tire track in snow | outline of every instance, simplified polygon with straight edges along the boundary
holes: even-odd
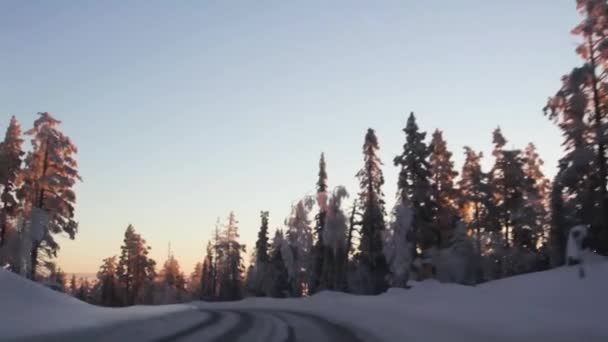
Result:
[[[228,312],[238,315],[238,323],[233,327],[219,336],[212,341],[221,342],[233,342],[238,340],[238,338],[248,333],[254,326],[254,318],[253,314],[248,312],[234,311],[223,311]]]
[[[292,325],[291,326],[287,320],[287,319],[276,313],[269,312],[269,314],[279,320],[286,326],[287,330],[287,334],[286,338],[282,341],[279,342],[296,342],[295,335],[295,331]]]
[[[211,317],[186,329],[180,331],[168,336],[158,339],[152,342],[170,342],[179,340],[187,337],[194,334],[203,329],[209,326],[216,324],[221,318],[221,313],[214,311],[203,311]],[[199,311],[203,312],[202,310]]]
[[[288,334],[287,339],[283,342],[303,342],[311,340],[318,341],[345,342],[365,342],[351,330],[341,325],[332,322],[324,318],[312,314],[289,311],[273,311],[269,311],[276,317],[282,320],[288,326]]]

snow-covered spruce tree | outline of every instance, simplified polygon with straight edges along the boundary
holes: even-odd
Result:
[[[0,185],[1,189],[0,198],[0,248],[6,244],[8,230],[16,231],[14,223],[16,218],[19,206],[16,196],[16,192],[20,185],[19,175],[21,171],[22,160],[24,153],[22,149],[23,142],[20,125],[14,116],[12,116],[3,141],[0,144]],[[7,261],[11,262],[13,260],[0,260],[3,265]]]
[[[302,296],[305,291],[305,286],[309,283],[309,274],[311,267],[312,230],[309,215],[314,204],[314,199],[308,196],[298,201],[293,207],[290,216],[285,223],[287,227],[286,240],[289,250],[282,250],[282,255],[289,272],[289,280],[291,288],[291,296],[296,297]]]
[[[430,152],[429,162],[430,166],[431,176],[432,201],[437,204],[434,208],[433,218],[440,230],[439,235],[440,240],[438,244],[440,248],[448,247],[453,231],[454,226],[450,225],[443,227],[437,223],[439,223],[440,210],[444,215],[453,216],[457,215],[457,207],[456,198],[457,192],[454,186],[454,180],[458,173],[454,169],[454,164],[452,160],[452,154],[447,148],[447,144],[443,137],[443,132],[436,129],[432,136],[431,142],[429,146]]]
[[[413,216],[413,211],[407,199],[396,202],[392,215],[392,220],[388,229],[385,234],[384,253],[390,268],[389,283],[391,287],[408,288],[407,283],[409,279],[413,253],[414,243],[412,226]]]
[[[526,228],[521,224],[525,204],[524,197],[524,193],[527,186],[527,180],[523,169],[525,161],[520,150],[505,150],[506,141],[499,127],[493,133],[495,147],[493,153],[495,157],[495,163],[491,172],[491,186],[493,202],[492,207],[493,211],[492,215],[497,219],[495,229],[504,232],[504,243],[506,248],[511,247],[511,242],[512,234],[525,234],[520,231],[515,231]]]
[[[269,267],[269,263],[268,244],[269,240],[268,235],[269,213],[268,211],[262,211],[260,214],[261,222],[260,229],[258,233],[258,238],[256,242],[256,246],[254,258],[247,275],[247,287],[249,292],[255,296],[266,296],[265,284]]]
[[[386,228],[385,223],[385,212],[382,188],[384,179],[381,168],[382,162],[378,156],[379,144],[374,130],[370,128],[367,132],[363,146],[364,166],[357,174],[360,186],[360,207],[362,214],[360,229],[360,241],[356,258],[360,288],[356,291],[366,294],[378,294],[384,292],[387,288],[386,278],[388,274],[388,266],[383,251],[383,236]]]
[[[112,307],[122,306],[122,302],[120,296],[117,272],[118,265],[116,255],[103,260],[102,264],[97,273],[97,281],[95,288],[96,297],[94,301],[97,305]],[[75,287],[75,276],[73,279]]]
[[[523,216],[519,222],[528,229],[514,232],[514,243],[523,248],[536,252],[541,244],[545,244],[547,235],[550,229],[548,208],[549,204],[550,182],[544,175],[541,168],[544,162],[539,156],[533,143],[529,143],[524,151],[524,158],[525,162],[523,169],[526,180],[524,184],[524,196],[525,204]]]
[[[214,299],[216,293],[215,290],[215,282],[216,284],[214,253],[214,248],[213,243],[209,242],[206,249],[206,255],[202,267],[200,283],[200,300],[210,300]]]
[[[270,269],[268,279],[269,279],[268,284],[267,295],[271,297],[281,298],[286,297],[290,294],[289,274],[282,253],[284,246],[289,249],[282,230],[277,229],[274,236],[270,250]]]
[[[179,263],[172,253],[170,253],[162,268],[159,273],[158,282],[156,287],[157,291],[154,302],[160,304],[169,304],[180,303],[188,299],[186,293],[186,280],[184,275],[180,268]]]
[[[323,271],[325,254],[327,253],[324,248],[323,237],[323,230],[325,226],[325,222],[327,213],[327,206],[328,196],[327,191],[328,187],[327,182],[327,174],[324,153],[322,153],[320,159],[317,186],[317,204],[319,208],[319,211],[315,217],[315,229],[314,233],[315,241],[312,251],[312,273],[310,278],[309,293],[313,294],[321,288],[323,288],[327,285],[321,283]]]
[[[156,262],[148,257],[150,247],[146,246],[146,242],[140,235],[136,233],[133,226],[129,225],[126,229],[119,259],[117,270],[117,277],[124,305],[130,306],[137,304],[143,304],[149,300],[146,298],[147,292],[152,286],[156,275],[155,268]]]
[[[323,240],[325,252],[322,277],[322,284],[324,289],[337,290],[346,290],[346,268],[347,248],[347,218],[342,208],[342,202],[349,195],[344,186],[339,186],[334,189],[328,202],[325,226],[323,230]]]
[[[424,141],[426,136],[426,132],[420,132],[413,111],[408,118],[406,127],[403,130],[406,136],[406,141],[404,145],[402,154],[394,158],[394,164],[401,168],[398,181],[398,188],[399,194],[402,200],[407,199],[412,206],[414,212],[413,225],[415,241],[415,245],[423,251],[438,246],[440,240],[440,236],[438,228],[433,222],[433,215],[436,210],[436,204],[433,200],[432,195],[431,179],[432,175],[429,160],[430,151]],[[414,252],[418,249],[414,248]]]
[[[220,237],[218,249],[219,253],[216,256],[218,266],[216,267],[219,290],[218,295],[220,300],[228,301],[242,299],[243,279],[244,268],[242,254],[245,253],[245,246],[239,242],[238,225],[234,212],[230,212],[227,223],[224,226],[224,230]]]
[[[436,279],[442,282],[457,283],[467,285],[473,285],[479,282],[479,275],[480,271],[479,264],[480,259],[473,242],[467,233],[466,225],[461,221],[455,218],[452,222],[454,233],[450,239],[449,247],[439,250],[434,257],[433,264],[436,270]]]
[[[488,183],[488,175],[483,172],[481,166],[480,162],[483,156],[481,152],[477,153],[469,147],[465,145],[465,160],[458,185],[460,193],[459,198],[460,215],[468,226],[474,233],[478,253],[482,255],[482,233],[485,233],[487,228],[490,202],[490,186]]]
[[[258,233],[258,238],[256,242],[256,264],[260,263],[267,263],[269,259],[268,250],[268,242],[269,240],[268,235],[269,211],[263,211],[260,213],[261,221],[260,229]]]
[[[589,109],[591,101],[588,94],[589,71],[587,67],[576,68],[569,74],[562,77],[562,88],[549,100],[547,105],[544,109],[546,115],[558,125],[562,131],[564,138],[565,155],[560,159],[558,170],[553,183],[552,200],[552,219],[553,223],[550,235],[550,241],[552,252],[552,265],[558,266],[563,264],[566,246],[566,238],[570,228],[576,224],[589,224],[596,228],[591,230],[595,232],[601,231],[604,213],[600,211],[602,205],[601,180],[598,170],[598,159],[593,144],[595,134],[590,119]],[[595,238],[597,246],[599,240]]]
[[[69,283],[69,292],[72,296],[76,296],[76,294],[78,290],[76,275],[74,274],[73,273]]]
[[[582,22],[571,31],[582,39],[576,51],[584,61],[584,65],[575,68],[562,78],[562,86],[554,96],[550,98],[544,113],[561,128],[565,139],[564,143],[565,153],[559,164],[559,170],[553,182],[552,203],[560,207],[552,207],[552,219],[554,223],[551,233],[552,265],[560,265],[564,263],[565,243],[569,228],[577,224],[591,224],[590,244],[593,249],[603,254],[608,254],[608,218],[606,186],[607,182],[606,149],[608,126],[606,122],[607,112],[604,105],[606,101],[606,81],[608,58],[606,53],[608,24],[608,5],[603,0],[577,0],[577,8],[584,18]]]
[[[78,225],[74,219],[74,208],[76,197],[73,188],[75,184],[80,178],[77,169],[77,163],[74,158],[77,149],[70,139],[59,130],[60,122],[47,113],[39,113],[39,117],[34,123],[34,127],[24,133],[32,137],[32,149],[28,154],[25,160],[25,168],[23,172],[24,185],[18,190],[18,197],[24,201],[26,227],[22,233],[22,240],[27,240],[23,247],[30,250],[29,277],[35,280],[39,258],[50,258],[55,257],[59,247],[54,238],[54,234],[67,233],[71,240],[75,237]],[[45,252],[41,256],[40,251]]]
[[[197,262],[194,267],[193,271],[190,274],[188,278],[186,287],[190,298],[190,300],[199,300],[201,297],[201,284],[203,268],[203,263]]]

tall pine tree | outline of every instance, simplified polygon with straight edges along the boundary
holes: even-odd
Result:
[[[346,268],[347,248],[347,219],[342,207],[343,200],[348,197],[348,193],[344,187],[340,186],[335,188],[328,202],[326,221],[326,225],[323,231],[324,235],[323,239],[325,254],[323,262],[323,270],[321,280],[321,287],[325,289],[336,290],[346,290]]]
[[[0,145],[0,185],[2,188],[0,195],[0,248],[5,244],[7,237],[7,232],[10,228],[10,221],[15,219],[18,209],[18,203],[15,195],[17,190],[20,185],[19,174],[21,171],[22,158],[24,154],[22,150],[23,139],[21,137],[21,130],[19,122],[12,116],[3,141]]]
[[[258,238],[256,242],[256,264],[267,263],[269,259],[268,252],[268,235],[269,211],[263,211],[260,213],[261,221],[260,229],[258,233]]]
[[[558,172],[554,179],[552,191],[552,210],[553,224],[551,232],[552,262],[556,266],[564,263],[565,246],[569,228],[576,224],[588,224],[592,227],[590,239],[591,247],[603,254],[608,254],[607,171],[606,158],[607,114],[604,103],[606,103],[606,77],[608,57],[604,52],[608,39],[606,35],[608,28],[608,4],[602,0],[577,0],[577,7],[584,20],[573,29],[572,33],[581,39],[576,51],[584,62],[582,66],[575,68],[562,78],[562,86],[554,96],[550,98],[544,110],[546,115],[563,131],[565,154],[560,160]]]
[[[321,280],[323,272],[324,258],[326,253],[323,241],[323,230],[325,226],[327,211],[327,202],[328,198],[327,191],[328,187],[327,180],[326,164],[324,155],[322,152],[320,159],[317,186],[317,204],[319,208],[319,211],[315,218],[315,243],[312,250],[312,273],[309,286],[309,290],[311,294],[315,293],[321,286]]]
[[[503,240],[506,248],[511,247],[511,243],[512,235],[521,234],[528,234],[520,229],[524,229],[521,220],[524,215],[523,211],[525,206],[524,195],[527,180],[523,169],[525,161],[520,150],[505,150],[504,147],[507,142],[499,126],[493,133],[495,163],[491,171],[492,211],[491,216],[495,218],[493,225],[493,230],[503,232]]]
[[[441,224],[446,221],[451,222],[454,216],[457,214],[456,191],[454,187],[454,180],[458,173],[454,169],[454,164],[452,160],[452,154],[447,148],[447,144],[443,137],[443,131],[437,130],[433,133],[431,142],[429,146],[430,152],[429,160],[431,175],[432,199],[433,203],[437,203],[434,207],[433,219],[439,231],[439,236],[440,240],[437,244],[441,247],[447,247],[452,235],[453,225],[449,224]]]
[[[549,203],[550,183],[540,168],[544,163],[537,152],[534,143],[529,143],[524,151],[524,155],[525,163],[523,167],[524,174],[526,179],[524,191],[525,203],[524,214],[522,218],[522,224],[528,227],[529,237],[526,233],[524,236],[514,236],[517,244],[527,249],[536,250],[539,245],[546,242],[547,234],[549,231],[549,212],[548,214]]]
[[[200,292],[200,300],[209,300],[213,299],[216,295],[215,288],[216,281],[214,257],[214,250],[213,245],[209,242],[206,249],[206,255],[202,267],[200,283],[201,287]]]
[[[96,284],[98,296],[96,303],[99,305],[112,307],[121,305],[122,303],[118,286],[117,267],[118,269],[117,261],[117,257],[115,256],[104,259],[102,265],[101,265],[97,274],[97,284]]]
[[[431,174],[431,166],[429,162],[430,151],[424,141],[426,136],[426,132],[420,132],[413,111],[408,118],[406,127],[403,130],[406,136],[406,141],[404,145],[402,154],[394,158],[394,164],[401,168],[399,175],[398,184],[399,193],[402,201],[406,200],[411,204],[413,211],[412,227],[413,231],[412,236],[416,239],[415,244],[420,250],[424,251],[430,248],[438,246],[440,240],[440,236],[438,227],[433,221],[434,212],[436,212],[436,204],[433,200],[432,195]],[[412,249],[415,253],[417,248]]]
[[[273,238],[273,239],[270,251],[270,267],[269,276],[271,280],[270,283],[269,296],[279,298],[287,297],[290,293],[289,275],[288,272],[283,255],[283,247],[286,243],[282,229],[277,229]]]
[[[314,198],[307,196],[292,206],[292,211],[285,223],[288,229],[286,235],[286,239],[289,251],[282,251],[284,260],[289,260],[286,264],[289,274],[291,289],[291,296],[296,297],[302,296],[305,291],[305,286],[310,283],[311,258],[312,238],[312,232],[311,223],[309,216],[314,204]]]
[[[385,229],[385,212],[382,188],[384,179],[381,168],[382,162],[378,156],[379,144],[374,130],[370,128],[367,132],[363,146],[364,166],[357,174],[361,190],[359,194],[362,212],[361,227],[361,236],[357,258],[358,267],[361,278],[361,292],[365,294],[379,294],[386,290],[387,286],[386,277],[388,273],[388,266],[383,251],[383,237]]]
[[[122,294],[124,304],[128,306],[143,303],[145,302],[145,292],[147,288],[151,286],[156,276],[155,267],[156,262],[148,257],[150,247],[146,246],[146,241],[137,233],[132,225],[129,225],[125,232],[123,243],[117,269],[117,275]]]
[[[243,277],[244,269],[242,253],[245,253],[245,246],[239,243],[238,224],[234,212],[230,212],[227,223],[225,226],[219,241],[219,249],[222,253],[217,255],[218,261],[218,266],[216,269],[218,273],[219,297],[220,300],[237,300],[242,298]]]
[[[483,172],[480,163],[483,155],[480,151],[479,154],[466,145],[465,150],[465,161],[462,168],[461,177],[458,183],[460,193],[459,198],[459,205],[462,218],[474,232],[478,253],[482,253],[482,235],[487,229],[490,204],[490,186],[488,180],[488,175]]]
[[[29,274],[30,278],[35,279],[41,250],[46,253],[41,257],[51,258],[56,256],[59,246],[53,236],[60,233],[67,233],[71,240],[75,237],[78,225],[74,218],[76,197],[73,188],[76,183],[80,178],[74,156],[77,152],[77,148],[68,137],[63,134],[58,127],[61,122],[52,117],[49,113],[39,113],[39,117],[34,123],[34,127],[24,133],[32,137],[32,149],[25,160],[24,184],[19,191],[19,197],[25,201],[25,207],[28,224],[24,234],[30,243],[30,255]]]

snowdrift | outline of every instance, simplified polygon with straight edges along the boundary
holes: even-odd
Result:
[[[60,336],[65,333],[73,336],[78,333],[86,334],[118,324],[126,324],[158,318],[171,314],[177,314],[195,309],[191,306],[181,305],[174,305],[151,307],[139,306],[127,308],[104,308],[90,305],[68,295],[54,291],[39,284],[28,280],[6,270],[0,269],[0,341],[11,339],[20,340],[27,337]]]

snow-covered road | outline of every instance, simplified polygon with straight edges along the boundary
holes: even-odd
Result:
[[[208,341],[212,342],[251,341],[284,342],[315,341],[321,342],[342,341],[363,342],[350,328],[337,325],[320,317],[308,314],[287,311],[273,310],[244,310],[234,311],[230,310],[210,311],[200,310],[205,318],[199,323],[195,324],[190,327],[153,341],[158,342],[181,342]]]
[[[158,317],[152,320],[107,326],[102,329],[96,329],[77,332],[38,335],[34,337],[17,339],[15,341],[41,342],[70,341],[105,342],[115,341],[156,342],[234,342],[240,341],[291,342],[309,341],[328,342],[354,342],[373,341],[368,338],[362,339],[362,332],[356,334],[352,329],[338,325],[320,317],[309,314],[289,311],[260,309],[230,310],[208,310],[200,309]]]
[[[234,302],[194,302],[176,305],[106,308],[89,305],[65,294],[56,292],[6,271],[0,270],[0,341],[87,341],[151,341],[158,342],[181,341],[271,341],[388,341],[448,341],[453,342],[502,341],[608,342],[608,327],[605,323],[606,290],[608,286],[608,262],[601,261],[586,266],[586,278],[580,279],[577,267],[564,267],[545,272],[524,275],[478,285],[474,287],[439,283],[435,281],[412,282],[412,289],[392,289],[379,296],[364,296],[333,292],[322,292],[307,298],[249,298]]]

